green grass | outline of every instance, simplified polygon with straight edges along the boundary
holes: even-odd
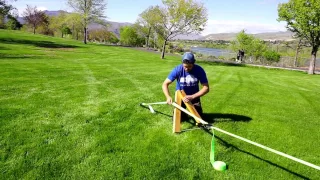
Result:
[[[162,61],[159,54],[149,53],[127,48],[97,45],[84,45],[80,42],[24,33],[17,31],[0,31],[0,179],[222,179],[320,179],[319,171],[300,164],[215,131],[216,159],[227,162],[229,169],[224,173],[213,170],[209,160],[212,133],[201,130],[188,131],[180,134],[173,134],[171,118],[173,107],[164,105],[155,105],[154,109],[161,113],[151,114],[149,110],[138,105],[142,102],[156,102],[165,100],[161,88],[161,84],[173,67],[180,63],[179,57],[168,56]],[[202,98],[206,121],[213,122],[217,127],[315,164],[320,166],[320,135],[319,131],[320,123],[320,76],[291,71],[207,63],[199,62],[207,72],[211,89],[210,93]],[[195,127],[193,123],[183,122],[183,129]],[[172,93],[175,86],[171,86]]]

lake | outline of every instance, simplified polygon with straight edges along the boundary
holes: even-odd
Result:
[[[220,49],[210,48],[196,47],[192,47],[190,48],[192,52],[200,53],[206,56],[213,56],[217,57],[222,56],[227,57],[231,56],[235,58],[236,57],[236,53],[229,51],[231,50]]]

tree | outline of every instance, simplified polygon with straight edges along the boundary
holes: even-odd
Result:
[[[0,14],[2,15],[6,15],[13,9],[15,8],[11,5],[9,4],[7,4],[9,3],[5,0],[0,0]]]
[[[141,28],[139,29],[141,34],[146,37],[146,42],[145,46],[148,50],[149,48],[149,41],[152,29],[152,27],[155,23],[154,12],[155,14],[155,7],[152,6],[148,8],[140,14],[136,24],[138,25],[136,26]],[[141,26],[138,26],[139,25]]]
[[[310,64],[308,74],[315,74],[316,59],[316,55],[318,51],[320,44],[320,0],[289,0],[289,3],[280,3],[278,7],[278,17],[279,15],[278,21],[287,21],[287,26],[286,24],[287,29],[295,33],[299,37],[303,38],[312,46]]]
[[[10,16],[10,12],[15,9],[12,5],[11,6],[7,0],[0,0],[0,28],[3,28],[5,23],[5,19],[9,14]],[[13,0],[11,1],[15,1],[17,0]]]
[[[236,36],[236,40],[232,41],[231,44],[231,49],[235,52],[237,52],[241,50],[243,51],[250,56],[250,60],[251,62],[251,57],[253,54],[253,43],[255,38],[251,35],[245,33],[245,30],[241,30]]]
[[[54,32],[51,30],[50,29],[49,24],[50,26],[49,17],[45,15],[44,15],[42,23],[36,28],[36,31],[41,34],[47,35],[54,36]]]
[[[264,52],[263,55],[267,61],[272,62],[279,62],[281,57],[279,53],[275,51],[272,50],[268,50]]]
[[[131,46],[142,46],[144,40],[143,39],[143,38],[138,35],[136,29],[134,27],[130,26],[124,26],[120,28],[120,42],[122,45]]]
[[[101,43],[110,43],[115,44],[119,42],[119,40],[114,33],[110,32],[105,29],[98,29],[90,31],[89,38],[91,40],[99,41]]]
[[[302,38],[298,37],[294,37],[297,38],[297,41],[291,42],[284,42],[286,48],[289,48],[295,51],[295,55],[293,63],[293,67],[297,67],[298,65],[299,53],[300,55],[301,50],[303,50],[303,47],[309,47],[308,43]]]
[[[25,11],[23,13],[23,17],[27,24],[31,26],[32,26],[33,30],[34,35],[37,27],[42,24],[48,19],[44,12],[37,10],[37,7],[32,7],[28,5]]]
[[[62,39],[64,36],[65,33],[66,35],[66,30],[71,30],[67,28],[67,14],[65,12],[61,11],[60,12],[58,16],[52,16],[50,19],[50,29],[54,30],[55,31],[60,31]]]
[[[106,42],[112,43],[113,44],[117,44],[119,41],[118,37],[115,35],[116,34],[112,32],[108,32],[106,40]]]
[[[237,34],[236,39],[237,40],[235,40],[231,42],[231,49],[235,52],[239,52],[237,51],[242,50],[250,57],[250,61],[252,61],[252,57],[254,57],[257,61],[262,55],[263,57],[263,53],[266,51],[267,47],[262,40],[259,39],[254,37],[253,35],[246,34],[244,29]]]
[[[253,47],[251,51],[251,53],[254,57],[256,61],[257,60],[261,57],[262,57],[264,53],[267,49],[267,47],[263,40],[261,40],[257,38],[255,38],[252,43]]]
[[[20,22],[14,17],[10,15],[6,16],[8,17],[8,22],[7,20],[5,27],[7,28],[5,29],[14,30],[19,30],[22,26]]]
[[[243,50],[247,52],[249,52],[252,47],[251,47],[253,42],[255,38],[251,35],[245,33],[245,30],[241,30],[236,36],[236,40],[232,41],[231,44],[231,49],[236,52],[238,52],[238,50]]]
[[[81,15],[77,13],[70,13],[66,15],[66,20],[67,24],[71,31],[72,35],[73,38],[77,40],[79,39],[79,32],[81,32],[82,28],[82,22],[81,24],[82,19]]]
[[[82,20],[82,24],[84,32],[84,42],[86,45],[87,41],[87,28],[89,24],[89,23],[100,20],[98,19],[106,17],[103,14],[106,7],[106,2],[105,4],[104,0],[68,0],[68,4],[78,13],[81,15]]]
[[[298,65],[298,60],[299,54],[303,48],[304,47],[310,47],[309,43],[304,40],[304,39],[298,37],[297,47],[296,47],[295,51],[294,66],[295,67],[299,66]]]
[[[136,31],[138,35],[145,38],[145,48],[149,49],[149,42],[151,31],[151,27],[146,26],[141,24],[138,22],[137,22],[132,25],[133,27]]]
[[[178,35],[185,34],[195,33],[197,34],[203,31],[207,21],[207,13],[206,9],[202,4],[197,2],[193,0],[162,0],[164,7],[157,6],[153,7],[152,15],[154,22],[151,27],[156,31],[157,35],[164,39],[162,50],[161,58],[164,59],[165,50],[167,42],[171,40]]]

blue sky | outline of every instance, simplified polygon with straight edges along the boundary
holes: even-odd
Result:
[[[244,28],[248,33],[275,32],[280,31],[285,31],[285,22],[280,23],[276,20],[278,16],[277,9],[279,3],[285,3],[289,0],[202,0],[208,12],[208,23],[202,35],[206,35],[212,33],[221,33],[238,32]],[[139,14],[148,7],[154,5],[162,5],[161,0],[107,0],[107,7],[105,14],[108,18],[109,21],[124,22],[135,22]],[[19,0],[12,4],[18,9],[20,14],[23,12],[27,5],[37,6],[40,10],[64,10],[71,11],[67,4],[67,0]]]

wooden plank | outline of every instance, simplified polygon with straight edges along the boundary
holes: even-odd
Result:
[[[180,110],[177,108],[174,109],[173,124],[173,133],[177,133],[181,132],[181,110]],[[181,106],[182,101],[181,97],[181,93],[178,89],[175,93],[175,102],[179,105]]]
[[[197,111],[194,106],[191,102],[187,102],[189,103],[185,103],[186,106],[189,111],[190,112],[196,116],[197,117],[201,119],[202,119],[198,112]],[[182,89],[181,92],[181,101],[186,95],[186,94]],[[199,122],[196,118],[195,121],[198,123],[196,124],[200,123],[200,120]]]

